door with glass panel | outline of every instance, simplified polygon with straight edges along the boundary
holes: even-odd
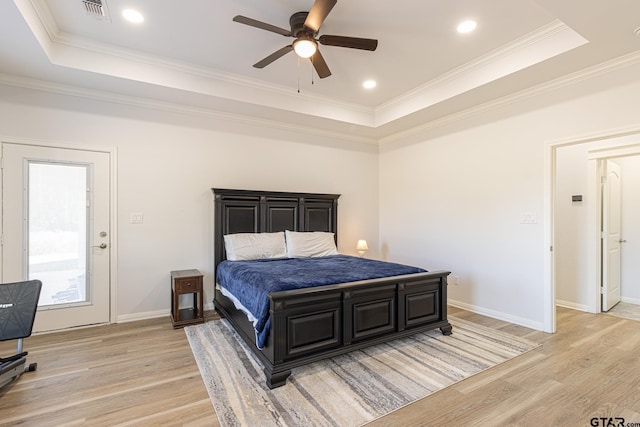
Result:
[[[33,331],[48,331],[93,324],[108,323],[110,319],[110,153],[9,143],[2,143],[2,283],[38,279],[43,283]]]

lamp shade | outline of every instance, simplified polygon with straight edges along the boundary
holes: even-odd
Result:
[[[314,55],[317,49],[317,43],[312,39],[299,39],[295,41],[294,40],[293,45],[294,49],[297,55],[303,58],[308,58]]]
[[[358,240],[356,248],[359,251],[364,251],[368,250],[368,248],[366,240]]]

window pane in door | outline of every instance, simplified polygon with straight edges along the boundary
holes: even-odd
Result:
[[[30,162],[28,170],[28,203],[27,226],[28,248],[28,279],[40,279],[43,283],[38,307],[56,308],[55,306],[74,304],[89,301],[86,282],[87,272],[87,227],[89,210],[87,188],[88,171],[86,165],[38,162]]]

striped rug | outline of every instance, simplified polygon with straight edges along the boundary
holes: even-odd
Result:
[[[294,369],[284,386],[271,390],[266,387],[261,365],[225,320],[213,321],[185,328],[186,333],[205,385],[222,426],[358,426],[468,377],[526,352],[538,346],[533,342],[450,316],[454,334],[444,337],[438,329],[350,353]]]

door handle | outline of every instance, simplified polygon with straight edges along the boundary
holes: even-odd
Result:
[[[105,243],[101,243],[102,244],[95,246],[93,246],[91,247],[103,249],[107,248],[107,244]]]
[[[628,241],[626,240],[621,239],[620,238],[619,243],[625,243]]]

